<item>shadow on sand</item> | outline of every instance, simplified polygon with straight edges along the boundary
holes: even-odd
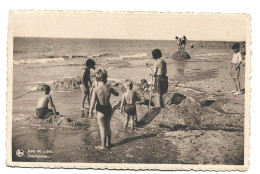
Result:
[[[148,124],[160,113],[161,109],[161,107],[155,107],[157,108],[153,108],[146,113],[138,123],[138,126],[144,126]]]
[[[124,144],[129,143],[133,141],[135,141],[139,139],[151,138],[152,137],[156,136],[156,134],[154,133],[151,133],[142,135],[139,136],[126,138],[114,144],[113,143],[113,147],[119,146]]]

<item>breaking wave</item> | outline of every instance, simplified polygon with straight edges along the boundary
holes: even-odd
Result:
[[[65,59],[61,57],[59,58],[40,58],[30,59],[26,59],[14,60],[13,63],[16,64],[24,64],[39,63],[44,63],[53,62],[57,62],[64,61]]]
[[[194,56],[198,57],[196,56],[218,56],[225,55],[229,55],[232,53],[211,53],[197,54],[195,52]]]
[[[106,54],[102,54],[86,55],[76,55],[64,56],[56,57],[52,56],[42,57],[30,59],[21,59],[17,60],[17,59],[12,62],[15,64],[24,64],[41,63],[58,62],[64,61],[65,60],[81,58],[101,58],[103,57],[108,59],[109,60],[120,60],[126,58],[142,58],[147,56],[147,54],[146,53],[142,53],[130,55],[124,55],[122,56],[118,55],[110,54],[104,53]]]
[[[139,54],[127,55],[115,57],[111,57],[107,59],[109,60],[120,60],[130,58],[140,58],[147,57],[147,54],[145,53],[137,53]]]

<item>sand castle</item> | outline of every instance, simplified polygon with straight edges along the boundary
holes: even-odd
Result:
[[[170,57],[174,59],[183,60],[190,59],[191,57],[190,56],[186,51],[182,50],[183,51],[178,51],[174,53],[174,54]]]

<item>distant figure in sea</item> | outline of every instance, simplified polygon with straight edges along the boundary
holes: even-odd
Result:
[[[83,71],[81,76],[80,85],[79,84],[83,97],[82,95],[82,100],[81,107],[82,105],[81,109],[84,110],[84,107],[86,98],[87,98],[88,106],[86,107],[89,107],[90,103],[90,89],[92,85],[91,79],[90,76],[90,71],[91,69],[95,70],[95,61],[91,59],[88,59],[86,62],[86,68],[82,69],[85,71]]]
[[[167,66],[165,60],[162,59],[162,54],[160,50],[158,49],[156,49],[152,51],[153,59],[155,59],[155,61],[152,76],[156,77],[155,78],[154,83],[154,92],[156,96],[156,100],[155,105],[157,107],[164,107],[163,96],[163,94],[166,94],[168,90],[168,78],[166,74],[167,74]]]
[[[42,94],[38,100],[36,108],[36,116],[40,119],[45,119],[51,116],[52,116],[52,122],[56,118],[54,117],[60,113],[56,112],[56,109],[51,96],[49,93],[50,93],[50,89],[51,90],[49,85],[43,85],[43,87],[41,89]],[[51,109],[48,109],[48,104],[50,104]]]
[[[194,45],[195,44],[191,43],[190,48],[191,52],[194,53]]]
[[[128,124],[129,120],[130,121],[130,125],[133,132],[134,130],[134,124],[137,123],[136,103],[138,100],[140,101],[139,97],[138,97],[136,92],[131,89],[133,89],[133,85],[132,81],[127,79],[124,84],[125,88],[126,88],[126,92],[122,95],[121,105],[120,109],[122,114],[123,113],[125,112],[126,114],[124,126],[125,130],[127,130]]]
[[[233,51],[233,56],[231,62],[231,75],[234,81],[235,86],[235,90],[231,91],[233,93],[236,95],[242,94],[242,90],[241,92],[239,77],[240,73],[240,66],[242,59],[241,53],[240,50],[240,45],[239,43],[235,43],[232,47]]]
[[[112,107],[110,103],[110,98],[111,94],[118,96],[119,94],[118,92],[106,85],[107,81],[107,71],[104,69],[101,69],[97,70],[94,76],[95,76],[97,82],[97,86],[93,89],[93,92],[91,98],[89,113],[89,117],[92,118],[93,111],[95,104],[96,106],[96,111],[97,121],[100,133],[101,145],[102,146],[97,146],[94,148],[99,149],[103,149],[110,148],[111,146],[111,134],[110,123],[112,115]]]
[[[182,38],[179,38],[178,43],[179,41],[179,44],[178,51],[182,51],[182,41],[183,43]]]
[[[181,50],[184,51],[185,49],[185,45],[186,47],[187,40],[186,36],[183,36],[182,40],[181,41]]]
[[[177,47],[179,52],[181,50],[181,40],[179,40],[179,37],[177,36],[175,38],[177,43]],[[181,39],[181,38],[180,39]]]

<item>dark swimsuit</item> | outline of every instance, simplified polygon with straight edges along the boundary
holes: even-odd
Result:
[[[47,108],[36,108],[36,116],[41,119],[43,119],[47,118],[54,113],[51,112],[53,111]]]
[[[157,75],[155,76],[154,85],[154,92],[157,93],[162,94],[166,94],[168,90],[168,76],[166,76],[166,74],[164,75]],[[161,63],[164,68],[165,70],[166,68],[166,62],[163,60],[162,59]]]
[[[135,104],[126,104],[125,107],[125,112],[129,115],[135,115],[136,113],[136,108]]]
[[[111,104],[104,105],[96,104],[96,111],[100,112],[106,116],[111,116],[112,114],[112,108]]]

